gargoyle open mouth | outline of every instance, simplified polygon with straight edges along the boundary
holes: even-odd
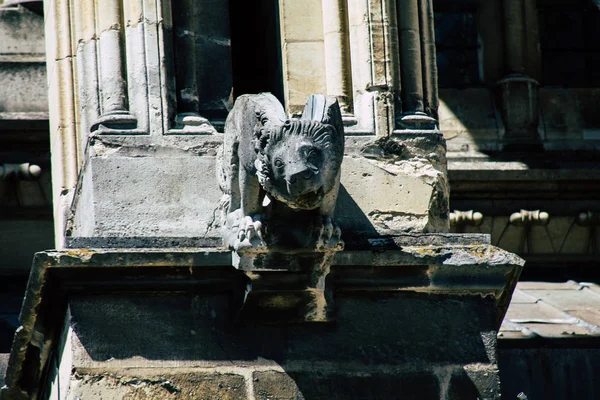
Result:
[[[312,209],[317,207],[321,202],[324,196],[324,190],[322,186],[316,190],[305,193],[297,196],[294,200],[294,202],[297,208],[306,209]]]

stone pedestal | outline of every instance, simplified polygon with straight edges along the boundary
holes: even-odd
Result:
[[[82,249],[37,253],[21,316],[22,327],[15,338],[2,399],[38,399],[49,393],[54,398],[115,398],[148,396],[184,399],[202,397],[304,399],[336,398],[499,399],[499,383],[496,354],[496,334],[523,262],[517,257],[487,244],[484,235],[410,235],[373,242],[369,248],[337,252],[325,285],[331,294],[333,319],[328,322],[299,322],[298,317],[312,314],[306,300],[306,279],[285,269],[250,274],[232,268],[231,253],[216,249]]]

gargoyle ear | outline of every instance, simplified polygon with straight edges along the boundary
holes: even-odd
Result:
[[[301,119],[315,120],[325,124],[329,124],[335,127],[338,135],[343,135],[343,123],[340,108],[336,97],[332,96],[326,96],[322,94],[312,94],[309,98],[305,107]]]

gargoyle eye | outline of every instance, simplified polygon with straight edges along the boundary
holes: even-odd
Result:
[[[312,149],[306,153],[306,158],[308,162],[309,163],[316,167],[317,167],[320,162],[320,153],[317,149]]]
[[[276,158],[274,162],[274,164],[277,169],[281,169],[283,168],[285,164],[281,159],[277,158]]]

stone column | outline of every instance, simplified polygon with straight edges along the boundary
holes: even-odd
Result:
[[[524,59],[523,55],[524,35],[523,0],[504,0],[504,10],[503,17],[505,32],[505,60],[507,73],[524,73]]]
[[[49,92],[50,134],[52,173],[52,180],[55,236],[56,248],[63,247],[65,229],[69,207],[73,198],[81,157],[78,151],[77,130],[77,106],[74,81],[75,76],[73,58],[74,54],[71,38],[72,31],[70,23],[70,0],[55,0],[45,2],[44,7],[46,19],[46,30],[45,28]]]
[[[400,0],[397,8],[398,16],[398,27],[400,39],[401,85],[402,112],[424,112],[423,95],[423,83],[421,77],[422,71],[419,23],[418,0]]]
[[[539,118],[538,101],[538,82],[530,76],[527,59],[528,55],[526,51],[532,38],[527,29],[528,23],[526,19],[526,9],[524,0],[504,0],[503,5],[504,38],[505,50],[505,69],[506,75],[498,82],[499,96],[501,104],[501,111],[505,130],[504,141],[505,148],[519,148],[523,146],[528,147],[532,146],[539,147],[539,138],[537,132]]]
[[[325,55],[325,60],[327,87],[327,95],[336,96],[343,114],[351,114],[352,110],[352,83],[350,57],[350,50],[348,26],[347,4],[347,0],[322,0],[323,14],[324,41]]]
[[[101,104],[101,116],[94,123],[91,130],[95,131],[101,128],[135,128],[137,123],[136,118],[128,111],[128,103],[127,84],[125,79],[123,35],[124,31],[123,22],[123,12],[121,0],[106,0],[96,9],[97,31],[99,46],[99,76]]]
[[[421,49],[423,89],[424,93],[423,99],[424,110],[426,114],[437,120],[438,100],[437,69],[434,24],[434,16],[432,0],[424,0],[419,3],[419,21],[421,33],[420,37],[421,45]]]
[[[372,80],[372,53],[369,22],[365,17],[369,15],[367,0],[348,0],[349,35],[351,50],[352,81],[355,88],[353,99],[353,106],[354,112],[358,117],[358,124],[363,131],[368,132],[375,132],[374,113],[375,94],[368,89],[373,87]]]
[[[431,0],[397,0],[397,15],[399,39],[400,66],[401,76],[399,90],[401,94],[401,108],[396,116],[399,127],[405,129],[435,129],[437,122],[437,72],[435,64],[435,49],[433,27],[433,13]]]
[[[73,24],[75,28],[75,33],[74,38],[77,45],[76,51],[79,101],[82,106],[79,117],[79,152],[83,153],[87,142],[91,125],[98,119],[100,110],[98,79],[98,65],[96,31],[95,8],[93,0],[81,0],[73,3]]]
[[[393,128],[393,119],[395,103],[394,81],[397,79],[395,67],[397,58],[395,40],[392,36],[395,31],[395,20],[393,3],[373,0],[348,0],[349,33],[352,61],[352,77],[354,89],[354,111],[358,121],[358,131],[372,133],[379,137],[387,137]]]

